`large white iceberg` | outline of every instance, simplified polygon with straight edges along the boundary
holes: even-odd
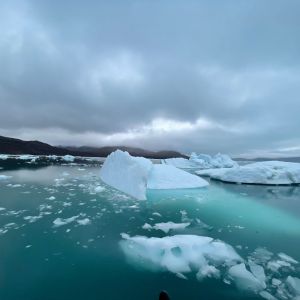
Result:
[[[233,161],[228,155],[219,153],[213,156],[212,156],[205,154],[197,154],[193,152],[190,156],[190,158],[189,159],[181,158],[173,158],[162,160],[163,163],[175,166],[175,167],[185,169],[196,169],[194,168],[200,169],[223,168],[231,168],[236,167],[238,166],[237,162]]]
[[[172,166],[160,164],[154,164],[148,159],[141,157],[131,157],[128,152],[125,152],[118,150],[109,155],[106,159],[100,171],[100,178],[107,184],[137,199],[142,200],[146,200],[146,189],[168,189],[191,188],[195,188],[207,186],[208,182],[197,176],[176,168]]]
[[[217,180],[234,183],[256,184],[279,185],[283,185],[300,184],[300,163],[296,163],[276,161],[266,161],[260,162],[253,163],[243,166],[228,169],[224,168],[220,169],[211,169],[195,171],[198,175],[207,176]]]

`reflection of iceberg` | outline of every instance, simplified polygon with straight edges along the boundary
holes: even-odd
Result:
[[[220,169],[216,169],[200,170],[196,172],[199,175],[208,176],[214,179],[220,180],[226,182],[238,183],[253,184],[281,185],[300,184],[300,164],[296,163],[276,161],[266,161],[264,162],[260,162],[252,163],[247,165],[229,169],[222,168]]]
[[[168,189],[191,188],[195,188],[207,186],[208,182],[197,176],[171,166],[165,165],[158,165],[154,164],[149,160],[142,157],[132,157],[126,152],[118,150],[108,156],[103,165],[100,171],[100,176],[103,181],[115,188],[128,194],[129,195],[141,200],[146,199],[146,189]]]
[[[222,168],[228,168],[237,167],[238,165],[236,162],[231,159],[228,155],[222,154],[219,153],[214,156],[212,156],[205,154],[200,154],[192,153],[189,159],[181,158],[173,158],[162,160],[163,163],[175,166],[175,167],[185,169],[199,169]]]

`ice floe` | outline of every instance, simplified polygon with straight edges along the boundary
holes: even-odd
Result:
[[[253,184],[280,185],[300,184],[300,163],[296,163],[276,161],[266,161],[264,162],[259,162],[253,163],[246,165],[228,169],[224,168],[220,169],[216,169],[200,170],[196,171],[197,174],[203,176],[208,176],[214,179],[219,180],[226,182],[236,183]]]
[[[168,189],[191,188],[203,187],[208,185],[207,181],[194,175],[171,166],[160,164],[154,164],[149,160],[142,157],[133,157],[128,154],[129,153],[118,150],[109,155],[106,159],[100,171],[100,178],[107,184],[137,199],[142,200],[146,200],[146,189]]]
[[[67,162],[74,162],[75,158],[74,156],[70,155],[66,155],[62,157],[63,160]]]
[[[120,243],[122,249],[128,258],[137,263],[143,261],[143,265],[151,269],[165,271],[169,271],[175,274],[180,273],[187,273],[192,272],[202,274],[209,274],[208,267],[213,265],[216,269],[219,266],[225,266],[229,267],[243,261],[242,259],[231,246],[223,242],[215,240],[209,237],[192,235],[181,235],[169,236],[161,238],[138,236],[131,237],[126,234],[122,234],[123,239]],[[213,271],[215,274],[217,271]]]

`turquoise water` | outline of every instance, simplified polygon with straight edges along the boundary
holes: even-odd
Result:
[[[100,166],[51,166],[35,169],[23,169],[6,171],[0,170],[0,175],[12,176],[8,179],[0,182],[0,299],[6,300],[61,299],[156,299],[160,290],[167,290],[173,299],[263,299],[258,295],[246,293],[220,279],[205,279],[200,282],[191,273],[186,280],[164,270],[152,271],[129,260],[120,248],[121,233],[126,233],[132,236],[162,237],[176,234],[188,234],[208,236],[221,240],[234,247],[238,254],[245,259],[258,247],[263,247],[276,254],[282,251],[300,262],[300,187],[273,187],[232,185],[212,182],[208,188],[188,190],[168,191],[148,191],[147,201],[136,201],[100,182],[98,175]],[[167,234],[158,230],[146,230],[141,227],[146,223],[152,224],[171,221],[181,223],[186,217],[192,224],[182,231],[171,231]],[[267,270],[267,275],[284,280],[289,275],[300,277],[299,264],[292,269],[284,269],[274,274]],[[54,221],[59,219],[69,219],[68,224],[56,227]],[[277,289],[269,287],[270,293],[275,293]],[[75,217],[73,221],[68,218]]]

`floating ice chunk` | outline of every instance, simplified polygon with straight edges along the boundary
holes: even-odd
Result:
[[[100,177],[104,182],[121,191],[137,199],[142,200],[146,200],[146,189],[167,189],[190,188],[194,188],[206,186],[209,184],[205,181],[197,176],[171,166],[162,164],[160,165],[155,165],[149,160],[142,157],[132,157],[126,152],[118,150],[109,155],[106,159],[100,171]]]
[[[58,218],[53,221],[53,225],[54,223],[53,227],[59,227],[70,223],[75,221],[79,216],[75,216],[68,218],[64,219],[62,218]]]
[[[273,286],[278,286],[282,283],[281,280],[280,280],[276,278],[272,278],[272,282],[271,280]]]
[[[173,166],[167,165],[154,164],[150,172],[147,184],[147,188],[152,189],[172,189],[191,188],[195,188],[204,187],[208,185],[207,181],[199,177],[179,169]]]
[[[216,241],[209,237],[193,235],[177,235],[160,238],[140,236],[131,237],[126,234],[122,234],[123,240],[119,243],[122,249],[130,261],[136,264],[142,263],[142,266],[151,269],[164,271],[167,270],[175,274],[193,272],[198,273],[198,277],[211,276],[217,276],[218,271],[215,268],[220,265],[230,266],[242,261],[242,259],[230,245],[220,241]]]
[[[152,162],[147,159],[139,157],[139,158],[130,156],[128,152],[117,150],[109,155],[106,159],[100,171],[100,178],[106,183],[119,190],[120,190],[129,195],[140,200],[146,200],[146,191],[148,174],[152,167]]]
[[[8,155],[4,154],[0,154],[0,158],[1,160],[5,160],[8,159]]]
[[[99,185],[95,187],[94,190],[95,193],[100,193],[106,190],[105,189],[105,188]]]
[[[288,276],[286,280],[286,284],[290,292],[293,293],[294,296],[300,296],[300,279],[296,277]]]
[[[228,271],[228,274],[230,278],[232,278],[236,285],[239,289],[244,290],[251,291],[256,293],[261,291],[265,288],[265,284],[262,284],[252,273],[247,270],[244,263],[243,263],[232,266]]]
[[[80,225],[87,225],[91,224],[91,222],[89,218],[83,218],[85,219],[77,220],[77,223]]]
[[[162,217],[162,215],[161,214],[157,212],[153,212],[152,215],[155,216]]]
[[[263,267],[250,261],[249,264],[250,269],[252,273],[261,283],[265,288],[266,286],[265,282],[266,280],[266,276]]]
[[[156,223],[156,224],[152,226],[149,224],[148,223],[144,224],[142,228],[150,230],[150,229],[161,230],[166,233],[167,233],[171,230],[180,230],[185,229],[188,225],[189,227],[190,223],[179,223],[168,222],[164,223]]]
[[[66,155],[62,157],[63,160],[67,162],[74,162],[75,158],[74,156],[70,155]]]
[[[46,199],[50,200],[55,200],[57,198],[55,196],[51,196]]]
[[[276,161],[266,161],[264,162],[259,162],[253,163],[243,166],[226,169],[215,170],[213,169],[202,171],[201,170],[196,172],[199,175],[203,175],[209,176],[214,179],[220,180],[226,182],[238,183],[253,184],[280,185],[300,184],[300,163],[296,163]]]
[[[184,275],[181,273],[176,273],[176,276],[181,279],[187,280],[188,278]]]
[[[38,156],[28,155],[21,155],[17,157],[17,159],[24,160],[34,160],[38,158]]]
[[[289,263],[294,264],[298,264],[299,262],[293,258],[284,253],[282,253],[282,252],[277,255],[283,260]]]
[[[267,300],[278,300],[268,292],[266,291],[262,291],[258,293],[260,294],[259,295],[263,298]]]
[[[12,178],[12,176],[4,175],[0,175],[0,180],[7,180],[11,178]]]

